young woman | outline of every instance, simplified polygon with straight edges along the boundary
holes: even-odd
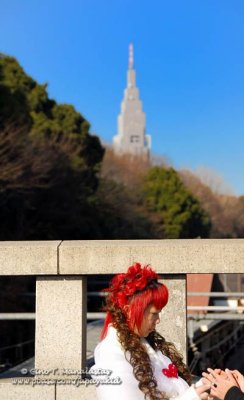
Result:
[[[191,382],[191,376],[180,355],[173,344],[165,340],[155,329],[158,322],[161,309],[168,303],[168,291],[165,285],[159,282],[157,274],[148,266],[142,268],[141,264],[137,263],[130,267],[126,273],[116,275],[112,280],[107,290],[106,307],[107,315],[102,334],[102,339],[95,350],[95,363],[91,371],[92,377],[98,382],[97,395],[99,400],[156,400],[160,399],[195,400],[208,398],[206,391],[210,388],[210,384],[201,385],[196,388],[188,386]],[[105,375],[99,375],[101,369],[111,371],[109,378]]]

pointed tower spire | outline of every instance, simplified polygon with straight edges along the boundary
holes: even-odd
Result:
[[[150,150],[151,142],[150,135],[145,135],[145,114],[142,109],[142,103],[139,97],[139,91],[136,85],[136,72],[134,68],[134,63],[133,44],[130,42],[129,49],[129,61],[127,73],[127,86],[124,91],[124,97],[121,106],[121,112],[118,117],[118,130],[117,135],[114,136],[113,141],[114,150],[118,154],[130,154],[133,156],[137,156],[142,157],[148,160],[150,157]]]
[[[134,68],[134,58],[133,43],[130,43],[129,48],[129,62],[127,74],[127,87],[135,87],[136,82],[135,81],[136,74]]]
[[[133,43],[130,43],[129,48],[129,69],[133,69],[134,67],[134,60],[133,47]]]

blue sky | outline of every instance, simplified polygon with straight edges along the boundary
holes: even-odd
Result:
[[[188,168],[194,170],[200,166],[212,169],[222,176],[237,195],[244,194],[244,33],[244,0],[68,0],[0,0],[0,51],[16,57],[27,73],[40,83],[48,82],[48,95],[58,101],[72,104],[91,122],[91,132],[96,133],[106,142],[110,142],[117,129],[117,118],[126,82],[126,73],[128,62],[128,45],[132,40],[134,47],[137,83],[147,120],[146,126],[147,132],[152,135],[152,152],[168,157],[176,168]]]

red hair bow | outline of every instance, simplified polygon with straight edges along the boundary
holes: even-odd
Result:
[[[162,369],[163,374],[167,377],[170,378],[178,378],[178,370],[176,366],[172,363],[168,365],[168,368],[166,368]]]

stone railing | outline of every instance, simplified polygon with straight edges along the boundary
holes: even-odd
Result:
[[[80,370],[85,367],[86,357],[86,284],[87,276],[91,274],[109,274],[123,272],[135,261],[145,264],[150,264],[158,273],[162,274],[170,293],[170,300],[163,313],[158,329],[165,337],[174,342],[182,353],[186,355],[186,273],[244,273],[244,239],[209,240],[205,239],[193,239],[191,240],[139,240],[85,241],[0,242],[0,275],[35,275],[37,280],[36,285],[36,323],[35,346],[35,368],[46,371],[67,369]],[[94,386],[83,386],[77,387],[71,384],[24,384],[15,384],[10,380],[0,380],[0,400],[35,400],[39,399],[52,400],[66,400],[95,399]],[[47,379],[61,379],[51,373]],[[70,376],[62,376],[62,379],[70,379]]]

